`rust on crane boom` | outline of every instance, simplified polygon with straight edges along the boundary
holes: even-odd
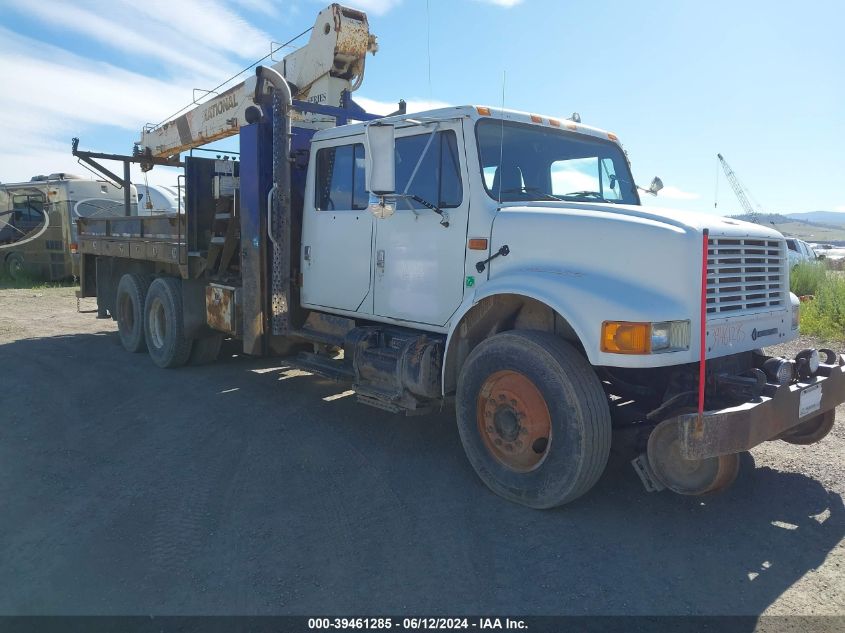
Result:
[[[370,33],[366,13],[334,3],[319,13],[307,44],[287,55],[270,67],[284,76],[294,90],[294,98],[318,104],[340,106],[343,91],[352,92],[360,86],[364,75],[366,54],[378,51],[377,37]],[[137,145],[139,153],[154,158],[169,157],[202,145],[237,134],[241,126],[246,124],[245,110],[253,104],[255,78],[250,78],[199,104],[172,120],[153,126],[146,126]],[[314,116],[299,115],[303,127],[323,128],[327,123]]]

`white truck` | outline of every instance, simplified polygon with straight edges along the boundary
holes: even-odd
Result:
[[[766,227],[712,216],[642,208],[625,152],[614,134],[569,120],[479,106],[450,107],[422,113],[375,117],[363,113],[348,96],[354,72],[331,77],[346,84],[337,103],[297,99],[300,89],[287,83],[281,66],[262,69],[226,97],[240,109],[227,125],[241,134],[239,162],[186,157],[186,211],[183,216],[81,221],[82,296],[97,296],[100,313],[116,318],[122,343],[130,351],[148,351],[155,365],[166,367],[213,361],[225,335],[242,341],[244,353],[285,355],[306,370],[352,384],[361,402],[399,413],[424,413],[454,403],[460,437],[472,466],[486,486],[505,498],[535,508],[548,508],[576,500],[595,484],[605,468],[614,431],[633,430],[641,442],[633,463],[648,488],[702,495],[728,486],[738,474],[739,454],[769,439],[801,444],[817,442],[832,429],[836,406],[845,400],[845,358],[829,350],[805,349],[793,359],[766,357],[759,348],[792,340],[798,332],[799,303],[790,290],[785,238]],[[132,158],[148,167],[216,134],[185,121],[147,131]],[[319,16],[312,37],[346,37],[343,20],[353,20],[359,56],[374,48],[364,15],[334,4]],[[311,45],[297,52],[300,60],[333,48]]]

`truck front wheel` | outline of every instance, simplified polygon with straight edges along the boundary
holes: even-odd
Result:
[[[512,331],[496,335],[484,341],[473,350],[462,369],[457,386],[457,420],[462,443],[472,467],[487,486],[506,499],[534,508],[549,508],[570,502],[584,494],[597,482],[607,463],[611,440],[611,421],[607,398],[590,364],[567,342],[549,333],[532,331]]]
[[[115,301],[115,316],[118,327],[118,335],[122,345],[128,351],[133,353],[144,351],[146,347],[144,331],[144,306],[149,283],[143,276],[136,274],[124,274],[118,284]]]
[[[146,343],[150,357],[157,366],[164,368],[172,368],[184,365],[190,356],[192,347],[192,340],[184,336],[181,284],[177,279],[160,277],[153,281],[147,293],[144,312],[144,330]]]
[[[18,253],[12,253],[6,257],[6,271],[11,279],[17,281],[22,280],[25,274],[25,270],[24,259],[22,255]]]

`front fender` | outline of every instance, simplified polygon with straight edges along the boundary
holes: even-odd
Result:
[[[505,294],[521,295],[538,301],[550,307],[568,322],[584,347],[588,359],[592,365],[627,366],[643,366],[643,357],[602,353],[599,346],[602,322],[608,320],[652,322],[689,319],[695,314],[694,296],[688,304],[655,288],[653,279],[641,285],[595,273],[556,270],[527,269],[510,271],[478,287],[471,300],[466,302],[451,324],[448,332],[446,349],[449,354],[451,339],[466,314],[482,299]],[[678,363],[670,354],[649,356],[649,367]],[[444,360],[444,368],[449,361],[448,355]]]

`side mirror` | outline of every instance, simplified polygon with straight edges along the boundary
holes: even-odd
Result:
[[[367,191],[377,196],[383,196],[395,193],[395,126],[390,123],[373,122],[366,127],[366,163],[365,186]]]
[[[656,197],[657,194],[664,186],[661,179],[659,177],[655,177],[652,181],[647,192]]]

